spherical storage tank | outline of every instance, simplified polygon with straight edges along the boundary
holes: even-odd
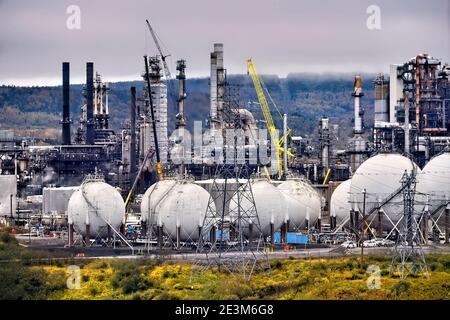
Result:
[[[147,221],[150,214],[154,214],[155,218],[154,222],[163,227],[166,233],[175,241],[177,237],[177,227],[180,227],[180,240],[185,241],[189,239],[198,240],[199,228],[202,226],[209,199],[209,194],[206,190],[190,181],[163,180],[153,185],[147,190],[142,199],[141,208],[142,220]]]
[[[108,223],[117,230],[119,229],[124,220],[125,214],[125,207],[123,199],[119,192],[112,186],[102,181],[86,181],[78,189],[74,191],[69,200],[68,205],[68,215],[69,223],[73,223],[74,230],[86,237],[86,225],[89,224],[90,236],[93,237],[100,236],[105,237],[108,233],[107,229]]]
[[[368,159],[360,165],[352,177],[350,187],[350,199],[353,209],[363,213],[364,201],[366,214],[402,186],[401,181],[406,170],[409,175],[414,167],[417,174],[420,170],[411,160],[399,154],[393,153],[381,153]],[[403,198],[401,193],[387,204],[383,206],[383,210],[395,224],[403,213]],[[387,228],[393,227],[384,219],[383,225]],[[364,198],[363,190],[366,190],[365,201]]]
[[[336,217],[336,224],[339,225],[345,221],[345,219],[349,218],[350,214],[351,207],[350,200],[350,194],[351,179],[348,179],[337,186],[332,195],[330,201],[330,214],[332,217]]]
[[[158,222],[158,225],[161,226],[162,224],[160,220],[158,221],[159,216],[156,215],[154,211],[155,208],[160,205],[161,201],[168,196],[168,194],[177,184],[177,180],[163,180],[153,184],[147,189],[142,198],[141,205],[141,221],[146,222],[149,220],[149,215],[150,213],[149,208],[152,208],[152,214],[154,214],[156,218],[154,221]]]
[[[287,205],[284,197],[280,190],[271,184],[266,180],[259,179],[252,182],[251,183],[252,192],[260,224],[261,230],[264,236],[270,236],[270,224],[274,223],[274,230],[279,229],[284,221],[287,210]],[[237,203],[237,196],[236,194],[230,202],[230,217],[232,222],[236,221]],[[246,211],[250,209],[252,205],[251,201],[243,196],[240,202],[243,210]],[[248,228],[244,232],[248,237]],[[256,232],[255,228],[252,232]]]
[[[431,159],[425,166],[418,176],[416,190],[420,193],[425,194],[425,199],[428,195],[428,202],[430,206],[429,210],[432,211],[440,205],[450,200],[450,152],[446,152]]]
[[[311,226],[320,217],[321,213],[321,197],[311,184],[306,181],[299,179],[290,179],[281,183],[277,188],[284,196],[287,207],[284,219],[289,220],[290,224],[296,227],[302,227],[308,218]]]

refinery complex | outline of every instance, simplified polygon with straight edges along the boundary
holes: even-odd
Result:
[[[399,247],[407,248],[421,260],[422,247],[439,246],[450,242],[450,65],[426,53],[391,62],[389,74],[379,74],[373,83],[358,75],[354,75],[354,90],[347,93],[354,100],[353,129],[344,149],[335,145],[333,122],[325,115],[317,121],[317,140],[305,139],[289,128],[289,114],[280,114],[253,61],[245,61],[264,119],[258,119],[238,98],[239,87],[228,82],[224,44],[214,43],[210,54],[209,117],[206,124],[189,133],[185,116],[186,80],[189,75],[189,61],[178,59],[174,75],[170,71],[163,52],[143,58],[141,80],[144,88],[129,87],[129,120],[121,130],[111,130],[110,120],[116,116],[111,111],[109,98],[110,86],[93,62],[86,62],[86,80],[83,86],[84,103],[80,106],[70,105],[70,62],[62,62],[61,136],[59,145],[33,145],[15,136],[12,130],[0,130],[0,225],[27,230],[20,237],[36,246],[91,256],[104,255],[192,254],[192,259],[222,264],[228,263],[226,257],[244,256],[249,251],[267,255],[281,251],[323,247],[349,249],[362,246],[382,246],[395,248],[392,255],[403,254]],[[375,105],[365,104],[364,93],[374,91]],[[73,108],[82,108],[78,126],[74,127]],[[364,116],[367,109],[373,109],[374,123],[367,123]],[[172,98],[177,104],[177,114],[171,114],[167,104]],[[170,133],[168,121],[176,122],[176,129]]]

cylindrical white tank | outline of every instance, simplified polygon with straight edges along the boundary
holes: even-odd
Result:
[[[365,203],[365,210],[366,214],[394,192],[401,187],[401,180],[406,170],[409,175],[415,166],[417,174],[420,170],[411,160],[399,154],[393,153],[381,153],[364,161],[354,174],[351,180],[350,191],[350,199],[353,209],[362,213],[364,205],[364,197],[363,190],[366,190]],[[394,223],[397,222],[403,213],[403,197],[401,193],[393,199],[387,204],[382,207],[384,211]],[[384,219],[383,225],[388,229],[392,229],[392,224]]]
[[[251,183],[252,191],[261,229],[264,236],[270,236],[270,224],[274,223],[274,230],[279,229],[284,221],[287,209],[287,206],[284,195],[274,186],[265,180],[256,180]],[[237,201],[236,194],[230,202],[230,210],[231,222],[236,221]],[[242,196],[241,203],[242,210],[250,210],[252,204],[250,200]],[[258,231],[253,228],[253,232],[255,233]],[[245,232],[248,236],[248,232]]]
[[[107,236],[107,229],[108,223],[117,230],[119,229],[124,220],[125,212],[125,207],[123,199],[119,192],[113,186],[101,181],[89,181],[82,184],[71,196],[68,205],[68,215],[69,223],[73,223],[74,230],[86,237],[86,225],[89,225],[90,235],[92,237],[100,236],[103,237]]]
[[[441,205],[449,201],[450,199],[450,152],[446,152],[433,158],[428,162],[418,176],[416,190],[420,193],[425,194],[419,198],[425,202],[428,197],[429,211],[432,212]]]
[[[285,220],[289,219],[291,225],[298,227],[302,226],[306,221],[308,219],[311,226],[321,216],[321,198],[319,194],[309,182],[299,179],[290,179],[281,183],[277,188],[284,196],[286,200],[287,208],[285,216]]]
[[[159,226],[162,226],[169,236],[175,241],[177,237],[177,228],[180,227],[180,240],[185,241],[190,239],[197,240],[199,235],[199,229],[202,225],[207,208],[209,199],[209,194],[206,190],[190,181],[183,181],[167,180],[167,182],[162,181],[150,187],[144,195],[142,199],[141,210],[142,217],[149,216],[154,213],[154,222],[157,222]]]
[[[338,226],[344,222],[350,215],[351,206],[350,201],[350,193],[351,179],[348,179],[337,186],[332,195],[330,201],[330,217],[336,217],[336,225]]]

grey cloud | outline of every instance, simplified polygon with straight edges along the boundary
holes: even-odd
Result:
[[[155,47],[146,28],[145,19],[149,18],[157,32],[172,55],[172,61],[182,57],[187,59],[188,66],[187,73],[191,76],[207,76],[209,68],[209,53],[214,42],[225,42],[225,62],[229,73],[246,73],[245,60],[252,57],[261,73],[285,75],[290,72],[325,72],[329,71],[348,72],[387,72],[389,63],[402,62],[418,53],[427,52],[450,63],[449,29],[450,11],[449,0],[422,1],[416,0],[391,1],[385,0],[308,1],[292,0],[193,0],[139,1],[75,0],[51,1],[47,0],[27,1],[2,0],[0,6],[0,83],[32,83],[36,84],[59,83],[61,61],[71,61],[73,81],[80,82],[84,80],[84,65],[86,61],[94,61],[97,69],[109,80],[128,79],[137,79],[142,69],[142,54],[155,52]],[[371,31],[366,28],[366,8],[372,4],[380,5],[382,29],[378,31]],[[75,3],[81,7],[81,31],[68,30],[65,26],[67,16],[66,7]]]

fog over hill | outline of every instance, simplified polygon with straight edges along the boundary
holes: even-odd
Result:
[[[354,74],[329,74],[295,73],[283,78],[273,75],[267,75],[262,77],[272,97],[278,106],[281,113],[287,113],[289,117],[289,125],[293,130],[293,135],[305,135],[312,134],[317,128],[317,123],[321,116],[328,116],[332,122],[339,124],[343,135],[348,135],[351,131],[351,122],[353,118],[353,102],[352,95]],[[0,128],[59,128],[62,109],[62,93],[61,86],[47,87],[32,87],[0,86]],[[189,130],[193,127],[193,121],[197,120],[206,121],[209,113],[209,78],[195,78],[186,80],[186,88],[188,96],[186,100],[186,112]],[[112,129],[120,129],[129,117],[130,86],[137,86],[138,95],[142,94],[143,81],[136,80],[110,83],[110,102],[111,123]],[[228,79],[230,83],[238,86],[239,98],[242,106],[248,107],[254,114],[256,119],[263,119],[259,105],[251,102],[257,102],[257,97],[250,77],[246,75],[229,75]],[[363,105],[366,111],[366,124],[371,125],[373,117],[373,88],[374,74],[362,74],[364,92]],[[83,84],[72,84],[70,102],[73,127],[77,127],[83,100],[82,90]],[[173,130],[175,125],[176,103],[171,97],[176,97],[177,91],[177,83],[174,79],[174,84],[168,87],[175,91],[169,95],[169,130]],[[281,127],[281,119],[276,111],[271,110],[277,127]]]

